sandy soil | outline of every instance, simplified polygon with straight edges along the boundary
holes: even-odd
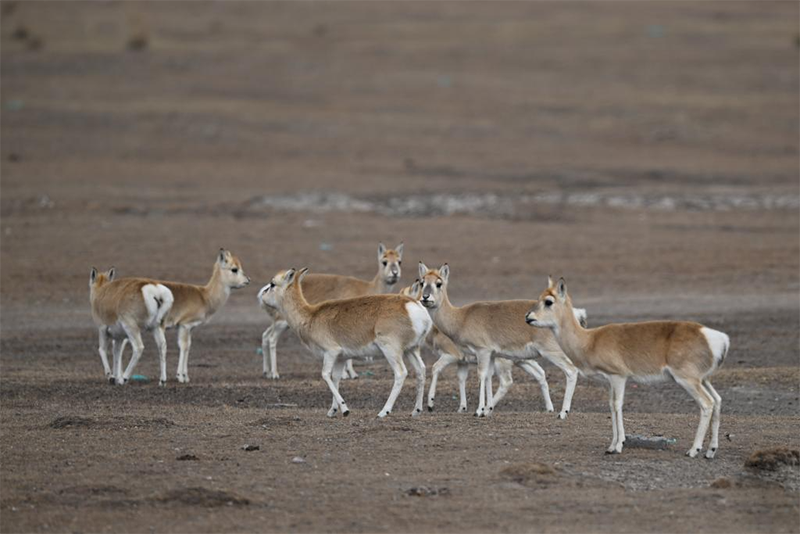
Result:
[[[615,531],[800,532],[800,468],[752,469],[743,465],[754,450],[799,446],[800,364],[800,187],[798,183],[798,8],[796,3],[410,3],[204,3],[200,4],[2,3],[0,238],[0,528],[3,532],[294,531]],[[611,434],[604,387],[581,377],[568,421],[543,412],[538,386],[520,374],[494,418],[455,414],[457,387],[452,369],[440,382],[436,411],[411,419],[413,384],[409,379],[389,420],[375,419],[390,389],[390,372],[382,361],[357,367],[363,376],[342,386],[353,414],[344,420],[324,417],[330,400],[315,359],[288,333],[279,348],[280,381],[261,379],[260,336],[268,321],[255,304],[255,292],[277,270],[291,266],[372,277],[378,241],[392,245],[405,241],[403,283],[413,282],[416,261],[451,264],[451,297],[457,304],[479,299],[536,298],[550,273],[567,277],[574,300],[588,309],[590,324],[658,318],[694,319],[731,335],[731,353],[713,382],[723,398],[722,445],[715,461],[685,458],[699,416],[691,398],[672,384],[628,385],[625,408],[628,433],[677,438],[667,450],[628,449],[620,456],[603,455]],[[254,284],[233,294],[224,311],[195,333],[190,362],[191,383],[105,385],[87,300],[88,270],[115,265],[119,273],[203,283],[219,246],[237,253]],[[153,342],[148,339],[138,373],[158,376]],[[555,405],[563,399],[563,376],[545,364]],[[177,343],[168,334],[170,377],[177,363]],[[477,397],[474,369],[469,382],[470,407]]]

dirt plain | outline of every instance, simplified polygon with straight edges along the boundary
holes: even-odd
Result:
[[[787,465],[772,471],[744,467],[752,452],[777,447],[800,448],[800,308],[800,193],[798,183],[798,4],[793,2],[501,3],[17,3],[2,1],[0,260],[0,529],[4,532],[170,532],[271,531],[448,532],[800,532],[800,470]],[[390,389],[390,372],[382,361],[358,366],[362,378],[342,386],[353,413],[347,419],[325,417],[329,399],[317,361],[288,333],[279,348],[280,381],[263,380],[258,346],[267,319],[255,304],[255,293],[277,270],[291,266],[372,277],[377,242],[405,243],[403,283],[413,282],[417,261],[451,264],[451,297],[457,304],[479,299],[536,298],[550,273],[567,277],[574,300],[588,310],[590,324],[658,318],[694,319],[731,335],[731,353],[713,382],[723,398],[722,445],[714,461],[684,457],[699,417],[692,399],[673,384],[628,385],[625,409],[628,433],[677,438],[666,450],[627,448],[621,456],[603,455],[611,434],[604,385],[581,377],[567,421],[543,412],[538,386],[515,371],[515,385],[493,418],[455,414],[457,387],[452,369],[440,382],[436,411],[411,419],[413,382],[409,379],[390,418],[375,419]],[[226,308],[194,335],[187,385],[143,383],[114,388],[104,382],[88,305],[88,270],[115,265],[119,273],[203,283],[221,246],[239,255],[254,284],[233,294]],[[152,342],[148,338],[138,372],[152,378],[158,374]],[[563,399],[563,376],[545,363],[555,405]],[[173,333],[168,334],[170,377],[178,360]],[[477,387],[473,368],[468,391],[474,409]]]

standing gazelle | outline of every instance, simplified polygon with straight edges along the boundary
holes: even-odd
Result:
[[[403,242],[394,249],[387,249],[383,243],[379,243],[377,254],[378,264],[378,272],[371,281],[367,281],[348,276],[328,274],[309,274],[303,278],[303,292],[308,302],[313,304],[329,300],[349,298],[390,293],[394,291],[394,286],[400,280],[403,249]],[[277,309],[264,302],[259,295],[259,303],[262,308],[272,319],[272,323],[262,334],[263,374],[265,378],[278,379],[277,362],[277,344],[281,335],[289,326],[286,320]],[[345,377],[357,378],[358,376],[353,367],[352,360],[347,360]],[[270,365],[268,370],[267,364],[268,357]]]
[[[544,398],[549,402],[549,391],[544,370],[533,359],[538,356],[542,356],[561,369],[566,377],[566,390],[559,418],[564,419],[568,414],[577,379],[578,371],[561,350],[553,336],[547,332],[530,331],[522,316],[536,301],[526,300],[486,301],[473,303],[460,307],[455,307],[450,303],[447,291],[450,270],[447,264],[438,269],[430,269],[420,261],[419,272],[423,287],[420,303],[428,309],[437,328],[455,342],[460,348],[468,350],[476,355],[480,380],[479,405],[475,415],[483,417],[491,414],[496,403],[491,391],[491,368],[495,354],[514,361],[538,380]],[[505,394],[509,385],[501,380],[498,398]]]
[[[211,278],[204,286],[174,282],[159,282],[171,290],[174,296],[174,304],[166,318],[166,327],[178,326],[178,343],[180,351],[177,373],[177,381],[183,383],[189,382],[188,367],[188,358],[191,345],[191,335],[192,329],[208,321],[228,300],[231,289],[239,289],[249,284],[250,278],[245,275],[240,260],[228,251],[221,248],[214,265]]]
[[[439,375],[448,367],[453,364],[457,364],[457,375],[459,383],[459,393],[460,399],[458,413],[467,412],[466,381],[468,377],[470,365],[477,364],[477,360],[474,354],[464,352],[447,336],[434,325],[426,339],[426,344],[438,357],[432,368],[428,397],[428,410],[433,412]],[[492,396],[491,408],[499,403],[513,384],[513,368],[515,364],[531,375],[539,382],[542,389],[546,411],[550,412],[554,410],[544,372],[537,374],[536,367],[530,364],[529,360],[519,360],[513,361],[497,356],[494,361],[494,373],[498,376],[500,387],[496,394]],[[407,296],[419,301],[422,294],[422,283],[418,278],[412,285],[401,290],[400,294]],[[575,310],[580,315],[579,320],[585,325],[585,310]]]
[[[164,332],[164,321],[173,304],[173,294],[167,287],[153,280],[141,278],[126,278],[114,280],[115,270],[113,266],[108,272],[100,273],[93,267],[90,276],[90,299],[92,315],[99,332],[99,351],[107,379],[112,383],[120,385],[127,383],[140,358],[144,347],[141,337],[141,328],[152,330],[159,351],[160,361],[160,378],[159,385],[163,386],[166,382],[166,342]],[[126,339],[130,340],[133,350],[133,355],[123,375],[121,359]],[[113,341],[113,370],[109,367],[107,349],[109,336]]]
[[[710,421],[712,425],[712,434],[706,458],[713,458],[718,447],[721,399],[707,378],[723,363],[729,347],[729,337],[723,333],[693,322],[673,321],[659,321],[611,324],[592,329],[583,329],[574,319],[565,281],[562,277],[556,286],[549,278],[547,288],[541,295],[537,304],[526,315],[526,321],[533,326],[551,329],[563,350],[584,373],[604,375],[609,381],[609,404],[612,416],[613,438],[607,453],[621,453],[625,439],[622,409],[626,380],[630,378],[648,381],[671,377],[693,397],[701,409],[700,421],[692,448],[686,454],[693,458],[701,451]]]
[[[425,365],[420,356],[420,347],[433,324],[427,312],[417,301],[401,295],[378,295],[327,301],[310,305],[304,296],[301,281],[308,269],[279,272],[259,293],[259,299],[278,309],[304,344],[323,359],[322,377],[333,394],[333,401],[327,416],[333,417],[339,409],[344,417],[349,414],[349,410],[337,387],[347,359],[360,358],[379,352],[383,354],[394,372],[394,382],[390,395],[378,417],[384,417],[390,413],[408,374],[402,358],[406,355],[415,371],[417,382],[417,392],[414,417],[422,412],[425,376]]]

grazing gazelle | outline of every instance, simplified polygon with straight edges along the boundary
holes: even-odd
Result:
[[[659,321],[611,324],[592,329],[584,329],[573,318],[571,300],[562,277],[556,286],[549,278],[547,288],[526,316],[526,321],[533,326],[551,329],[563,350],[584,373],[604,375],[609,381],[609,404],[612,416],[613,438],[607,453],[621,453],[625,439],[622,409],[626,380],[630,378],[648,381],[671,377],[693,397],[701,409],[700,421],[692,448],[686,454],[693,458],[701,451],[710,421],[712,425],[712,434],[706,458],[713,458],[718,447],[721,399],[708,379],[723,362],[729,347],[729,337],[723,333],[693,322],[673,321]]]
[[[303,292],[308,302],[313,304],[328,300],[340,299],[390,293],[394,291],[394,286],[400,280],[403,249],[403,242],[395,249],[387,249],[381,242],[378,247],[378,272],[370,282],[348,276],[325,274],[308,274],[303,281]],[[272,323],[262,334],[263,374],[265,378],[278,379],[277,362],[277,343],[283,332],[289,327],[287,321],[277,310],[259,298],[259,302],[262,308],[272,319]],[[357,378],[358,376],[353,367],[352,360],[347,360],[346,371],[350,378]],[[266,365],[269,356],[269,371]]]
[[[564,400],[559,418],[567,418],[578,375],[577,369],[562,352],[551,333],[544,331],[536,332],[527,327],[522,316],[536,302],[528,300],[490,301],[477,302],[461,307],[455,307],[450,303],[447,292],[447,285],[449,277],[449,266],[445,264],[437,270],[431,270],[420,261],[419,272],[423,287],[420,303],[428,309],[437,328],[455,342],[459,347],[475,354],[477,360],[480,383],[479,405],[475,415],[483,417],[491,414],[495,404],[491,388],[491,367],[494,354],[513,360],[524,360],[523,368],[539,381],[544,399],[550,398],[544,371],[533,359],[538,356],[543,356],[563,371],[567,381]],[[508,385],[501,382],[501,387],[497,396],[505,395]]]
[[[444,334],[434,325],[426,340],[427,346],[439,357],[433,366],[428,396],[428,410],[433,412],[438,378],[442,371],[454,362],[458,365],[457,372],[459,383],[460,402],[458,412],[462,413],[467,411],[466,381],[468,376],[469,365],[478,363],[474,354],[464,354],[452,340]],[[554,410],[544,372],[538,373],[540,366],[534,362],[527,360],[518,360],[514,361],[498,356],[494,359],[494,372],[498,377],[500,384],[500,388],[497,393],[493,395],[491,408],[495,407],[507,393],[513,383],[512,369],[515,364],[534,377],[540,384],[546,411],[550,412]],[[403,289],[400,293],[419,301],[422,291],[422,283],[418,278],[413,285]],[[576,317],[586,327],[586,311],[582,309],[575,309]]]
[[[245,275],[240,260],[228,251],[221,248],[214,264],[212,275],[208,283],[204,286],[167,281],[159,282],[173,291],[174,303],[165,321],[168,328],[178,326],[178,342],[180,353],[176,379],[181,383],[189,383],[188,366],[188,359],[191,342],[191,333],[192,329],[208,321],[228,300],[231,289],[238,289],[250,284],[250,278]]]
[[[401,295],[375,295],[345,299],[324,301],[318,304],[311,304],[305,299],[301,282],[308,269],[292,269],[275,275],[270,283],[260,290],[259,298],[278,310],[305,345],[323,359],[322,376],[334,396],[328,416],[333,418],[339,410],[345,417],[350,411],[337,388],[347,359],[364,357],[379,352],[383,354],[394,372],[394,383],[388,399],[378,416],[382,418],[390,413],[408,374],[402,358],[406,355],[415,371],[417,384],[416,404],[412,415],[416,416],[422,412],[425,376],[425,365],[420,356],[420,348],[432,325],[431,317],[420,304],[412,299]]]
[[[92,315],[99,332],[99,350],[106,377],[111,382],[120,385],[127,383],[140,358],[144,347],[141,337],[141,328],[152,330],[160,358],[160,378],[159,385],[163,386],[166,382],[166,342],[164,332],[164,321],[173,304],[173,293],[161,283],[149,279],[139,278],[126,278],[114,280],[115,270],[113,266],[108,272],[100,273],[93,267],[90,276],[90,299]],[[121,368],[121,357],[125,344],[124,339],[130,340],[133,350],[133,355],[124,373]],[[109,336],[113,341],[113,372],[109,367],[107,349]]]

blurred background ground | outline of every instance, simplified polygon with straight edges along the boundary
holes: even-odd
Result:
[[[322,531],[609,531],[798,531],[797,467],[770,477],[745,470],[743,461],[757,448],[798,445],[800,190],[798,182],[798,4],[791,2],[416,3],[217,2],[36,3],[3,1],[1,34],[0,349],[0,526],[3,531]],[[392,421],[373,421],[391,386],[383,362],[359,368],[370,373],[342,388],[355,415],[331,422],[324,416],[329,400],[316,362],[289,333],[281,346],[279,383],[260,379],[259,339],[267,319],[255,305],[255,292],[277,270],[292,266],[372,277],[377,243],[405,243],[403,284],[414,281],[416,261],[451,264],[451,298],[458,304],[477,299],[536,298],[550,273],[567,277],[574,300],[588,309],[591,323],[685,317],[729,333],[732,350],[715,383],[724,400],[721,451],[712,463],[682,457],[694,432],[698,411],[686,394],[670,385],[629,387],[626,408],[628,432],[671,435],[679,440],[669,451],[627,450],[621,457],[603,457],[611,427],[602,385],[581,378],[569,421],[543,414],[537,386],[521,375],[496,417],[485,421],[455,414],[455,376],[445,374],[436,412],[411,421],[412,381],[406,384]],[[190,361],[191,385],[105,387],[87,302],[88,269],[115,266],[120,274],[205,282],[219,246],[237,253],[255,283],[237,292],[213,322],[197,331]],[[554,466],[556,475],[510,477],[504,468],[537,463]],[[547,366],[554,404],[562,402],[563,376]],[[156,375],[152,343],[147,341],[139,372]],[[169,374],[177,363],[177,346],[170,333]],[[473,369],[469,390],[472,408],[477,394]],[[245,443],[260,444],[259,451],[242,452]]]

